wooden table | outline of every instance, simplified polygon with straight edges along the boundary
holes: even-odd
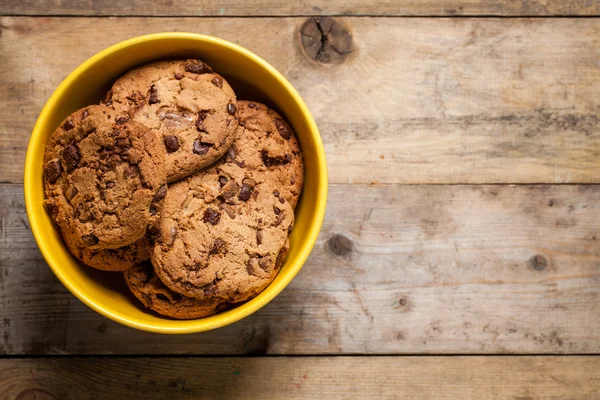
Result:
[[[356,0],[140,1],[1,0],[0,5],[0,359],[0,397],[24,399],[165,397],[290,399],[301,398],[600,399],[600,71],[600,2],[595,0],[463,0],[383,1]],[[327,213],[321,235],[305,267],[286,290],[260,312],[225,328],[203,334],[164,336],[132,330],[104,318],[82,304],[59,283],[45,263],[30,232],[23,202],[23,163],[31,129],[42,106],[61,80],[81,62],[105,47],[137,35],[163,31],[203,32],[239,43],[266,59],[287,77],[306,100],[321,130],[328,160],[331,184]]]

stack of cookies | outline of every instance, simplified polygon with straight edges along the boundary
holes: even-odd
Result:
[[[69,251],[84,264],[105,271],[122,271],[130,290],[146,307],[166,316],[184,319],[204,317],[253,298],[271,283],[284,261],[289,245],[288,237],[294,222],[294,210],[303,185],[303,162],[298,142],[289,124],[276,112],[257,102],[239,101],[225,79],[200,60],[168,60],[145,65],[129,72],[117,80],[101,104],[88,106],[68,116],[51,137],[46,147],[44,171],[47,210],[58,226]]]

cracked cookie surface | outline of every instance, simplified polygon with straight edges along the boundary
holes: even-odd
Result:
[[[176,181],[212,164],[224,154],[231,144],[238,126],[236,97],[232,89],[223,77],[213,72],[211,68],[200,60],[174,60],[154,62],[130,71],[116,81],[107,96],[106,103],[127,112],[133,120],[140,122],[159,133],[167,154],[166,163],[168,182]]]
[[[124,272],[125,281],[133,294],[148,308],[162,315],[179,319],[192,319],[206,317],[226,307],[217,301],[213,300],[202,301],[184,296],[171,290],[157,277],[151,264],[147,262],[135,266]]]
[[[267,173],[273,166],[255,168],[240,158],[239,154],[260,158],[260,146],[255,145],[260,138],[251,130],[240,130],[228,155],[215,165],[170,186],[155,233],[155,245],[152,252],[151,259],[159,278],[171,289],[186,296],[201,299],[217,298],[232,303],[248,300],[264,290],[275,277],[285,258],[288,247],[288,235],[293,225],[294,217],[292,205],[285,197],[282,186]]]
[[[112,108],[101,105],[95,105],[78,110],[65,119],[51,137],[46,147],[44,162],[45,205],[50,215],[60,228],[65,239],[71,241],[70,248],[80,248],[92,250],[114,249],[132,244],[143,237],[151,220],[157,217],[161,200],[166,194],[165,150],[157,136],[142,124],[132,121]]]

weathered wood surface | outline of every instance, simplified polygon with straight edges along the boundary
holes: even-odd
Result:
[[[242,2],[231,0],[222,0],[218,2],[206,0],[197,1],[191,0],[174,1],[154,0],[149,1],[135,0],[122,1],[118,0],[94,0],[90,1],[72,0],[4,0],[0,5],[0,15],[78,15],[109,16],[284,16],[307,15],[365,15],[388,16],[467,16],[480,15],[519,16],[574,15],[587,16],[600,14],[600,3],[596,0],[580,0],[576,1],[554,0],[456,0],[452,1],[438,0],[390,0],[386,1],[354,0],[301,0],[297,1],[251,0]]]
[[[170,337],[136,331],[107,320],[81,303],[58,282],[44,262],[29,231],[23,204],[22,188],[17,184],[0,185],[0,353],[9,354],[154,354],[190,353],[195,354],[265,354],[538,353],[600,353],[600,186],[554,185],[547,186],[469,185],[332,185],[323,231],[306,265],[290,286],[265,308],[244,320],[214,332]]]
[[[307,58],[300,45],[299,30],[307,18],[54,18],[2,17],[0,21],[0,156],[3,166],[0,176],[1,182],[22,182],[22,167],[30,131],[46,99],[69,72],[96,52],[123,39],[150,32],[179,30],[207,33],[237,42],[262,56],[287,76],[306,100],[317,121],[325,144],[332,183],[600,183],[600,95],[600,19],[380,18],[338,18],[352,33],[353,45],[341,64],[324,65]],[[76,2],[60,2],[69,8]]]
[[[78,400],[128,398],[163,399],[167,396],[171,398],[244,399],[428,399],[574,399],[589,400],[600,398],[600,357],[570,357],[321,357],[203,358],[132,358],[17,359],[0,361],[0,391],[10,399],[74,399]]]

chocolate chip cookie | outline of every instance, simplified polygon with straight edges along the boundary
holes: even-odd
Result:
[[[121,110],[127,111],[132,119],[139,122],[160,133],[167,156],[167,181],[172,182],[178,180],[212,164],[224,154],[231,144],[238,126],[236,97],[232,89],[223,77],[213,72],[211,68],[200,60],[189,59],[155,62],[130,71],[115,82],[105,102]]]
[[[291,127],[279,114],[260,103],[240,100],[237,105],[240,125],[243,131],[239,135],[228,155],[238,162],[243,163],[246,168],[256,170],[267,175],[269,180],[276,186],[281,195],[295,208],[302,189],[304,180],[303,161],[298,141]]]
[[[225,307],[225,306],[214,300],[203,301],[183,296],[178,293],[174,292],[165,286],[156,275],[152,266],[148,261],[136,266],[124,272],[125,280],[131,291],[146,307],[162,315],[180,319],[192,319],[199,318],[211,315]]]
[[[222,159],[217,165],[171,185],[167,194],[155,235],[155,244],[151,256],[151,260],[160,279],[171,289],[186,296],[204,300],[215,298],[232,303],[248,300],[264,290],[275,277],[285,258],[288,246],[288,236],[294,221],[293,208],[283,196],[281,187],[273,181],[260,169],[250,169],[235,158]]]
[[[97,105],[80,109],[65,119],[51,137],[46,147],[44,163],[45,204],[51,216],[60,228],[66,240],[72,241],[69,247],[93,250],[114,249],[132,244],[143,237],[149,223],[159,211],[160,200],[166,195],[165,149],[158,137],[142,124],[130,120],[110,107]]]

